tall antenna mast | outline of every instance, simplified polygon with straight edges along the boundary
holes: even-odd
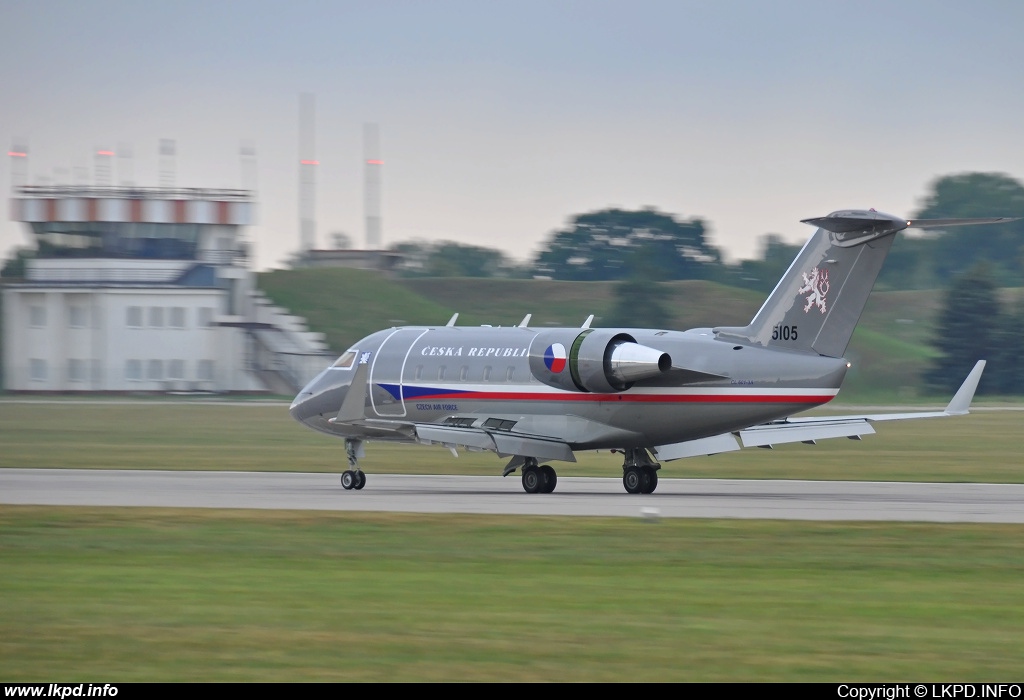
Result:
[[[27,163],[28,157],[28,144],[15,138],[8,153],[11,160],[11,172],[10,181],[12,190],[28,185]]]
[[[129,187],[134,186],[133,164],[133,150],[130,143],[120,142],[117,150],[118,166],[117,170],[120,186]]]
[[[160,155],[160,187],[173,188],[175,185],[175,174],[176,144],[174,139],[160,139],[159,153]]]
[[[300,198],[299,207],[300,229],[300,247],[302,252],[307,252],[315,247],[316,234],[315,229],[315,167],[319,164],[315,157],[315,127],[314,123],[315,105],[314,94],[304,93],[300,97]]]
[[[378,125],[374,123],[366,123],[364,127],[364,195],[365,228],[366,246],[368,250],[378,250],[382,247],[381,214],[381,171],[383,164],[380,154],[379,135]]]
[[[241,188],[255,194],[257,187],[256,150],[254,142],[250,140],[245,140],[240,144]]]
[[[115,152],[105,147],[96,148],[94,159],[95,172],[94,175],[94,181],[97,186],[106,187],[112,185],[112,169],[111,162]]]

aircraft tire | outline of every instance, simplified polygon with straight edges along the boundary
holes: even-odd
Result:
[[[354,488],[357,481],[356,473],[351,470],[345,470],[341,476],[341,484],[345,490],[351,490]]]
[[[522,468],[522,483],[524,490],[528,493],[535,493],[542,492],[544,481],[543,475],[539,467],[530,465]]]
[[[539,468],[543,479],[543,487],[541,491],[543,493],[552,493],[555,489],[557,482],[557,474],[553,468],[549,465],[544,465]]]
[[[645,479],[640,467],[631,466],[624,469],[623,484],[626,491],[631,494],[637,494],[641,493],[644,486],[649,480]]]
[[[355,472],[356,476],[356,481],[353,487],[356,490],[361,490],[365,486],[366,482],[366,477],[365,473],[360,470]]]
[[[658,483],[658,475],[657,470],[650,466],[645,466],[641,468],[645,478],[645,486],[640,492],[646,494],[652,493],[656,490]]]

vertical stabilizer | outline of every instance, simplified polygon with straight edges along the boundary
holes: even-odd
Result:
[[[839,211],[822,218],[803,220],[819,227],[803,248],[749,325],[742,328],[715,328],[720,337],[739,339],[760,345],[813,353],[833,357],[843,356],[874,284],[897,232],[907,227],[907,220],[873,211]]]

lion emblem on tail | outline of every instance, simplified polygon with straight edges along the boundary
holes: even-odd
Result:
[[[807,294],[804,312],[809,312],[812,307],[816,306],[823,315],[827,310],[827,303],[826,296],[829,290],[828,271],[815,267],[808,273],[801,273],[803,284],[798,291],[798,294]]]

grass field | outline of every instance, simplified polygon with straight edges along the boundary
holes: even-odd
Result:
[[[860,523],[435,515],[0,506],[0,682],[254,681],[914,681],[1018,681],[1024,650],[1024,525]],[[339,472],[343,467],[342,443],[293,423],[285,404],[65,402],[0,402],[0,467],[286,470]],[[1024,412],[982,411],[965,417],[885,424],[863,441],[836,440],[667,463],[662,476],[1023,482],[1017,438]],[[503,462],[489,453],[452,456],[442,448],[370,444],[363,468],[373,472],[498,474]],[[587,453],[577,465],[558,465],[561,476],[620,476],[621,456]]]
[[[1018,681],[1024,650],[1024,526],[920,525],[563,518],[0,507],[0,678],[4,681],[120,682],[135,681],[867,681]]]
[[[172,469],[337,472],[345,469],[343,442],[300,426],[287,414],[287,405],[147,402],[127,403],[78,403],[0,402],[0,467]],[[755,449],[666,463],[661,474],[665,477],[754,478],[1012,482],[1024,482],[1018,439],[1024,420],[1024,411],[990,411],[962,417],[877,424],[877,433],[861,441],[827,440],[815,445],[783,445],[774,450]],[[491,453],[462,452],[457,459],[442,447],[369,443],[362,466],[368,473],[459,474],[498,474],[505,462]],[[578,464],[555,463],[560,476],[621,476],[621,455],[581,452]]]

